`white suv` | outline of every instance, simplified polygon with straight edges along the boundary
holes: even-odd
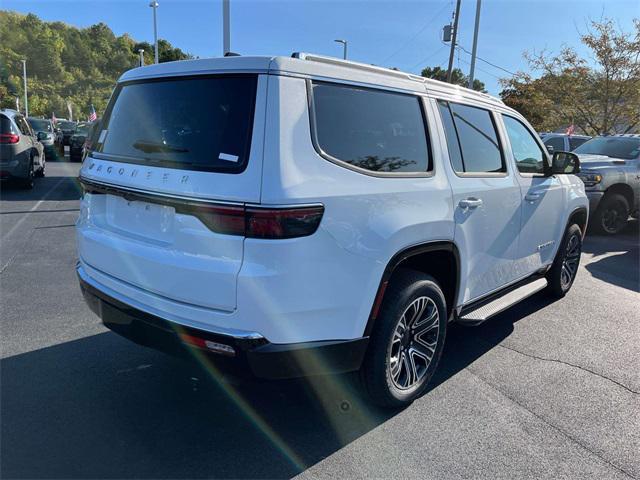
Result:
[[[99,127],[95,129],[79,176],[84,189],[77,229],[79,256],[77,271],[85,298],[107,327],[141,344],[173,352],[206,353],[209,357],[248,369],[257,377],[280,378],[358,370],[373,401],[385,405],[404,405],[423,392],[438,363],[449,321],[476,324],[543,288],[561,297],[572,287],[589,211],[583,183],[576,177],[578,157],[556,151],[551,162],[545,147],[523,117],[493,97],[462,88],[391,70],[314,55],[294,53],[294,57],[231,57],[166,63],[134,69],[121,76]]]

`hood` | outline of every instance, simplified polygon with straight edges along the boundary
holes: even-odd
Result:
[[[622,159],[609,157],[605,155],[587,154],[577,154],[579,158],[581,166],[585,169],[590,169],[608,167],[614,167],[626,164],[626,160]]]

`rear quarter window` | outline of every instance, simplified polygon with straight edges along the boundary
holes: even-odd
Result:
[[[321,154],[331,160],[369,172],[386,173],[425,174],[432,170],[432,165],[423,113],[420,98],[412,95],[352,86],[318,82],[311,83],[313,105],[312,116],[314,143]]]
[[[257,75],[219,76],[177,77],[129,83],[118,87],[101,121],[97,144],[94,151],[112,160],[184,169],[236,173],[243,171],[248,161],[257,83]]]

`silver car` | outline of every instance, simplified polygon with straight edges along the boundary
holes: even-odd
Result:
[[[33,188],[34,182],[34,177],[45,175],[45,158],[44,147],[38,140],[36,135],[23,115],[14,110],[2,109],[0,113],[0,179],[4,181],[15,180],[25,188]]]

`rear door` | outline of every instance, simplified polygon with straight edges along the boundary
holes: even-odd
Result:
[[[163,78],[135,81],[118,86],[98,128],[89,140],[90,152],[82,167],[81,175],[88,193],[84,197],[78,229],[80,259],[91,269],[138,288],[186,304],[232,312],[236,306],[236,278],[242,262],[244,236],[228,226],[234,221],[234,214],[246,203],[259,203],[261,192],[262,156],[266,76],[246,74]]]
[[[453,192],[455,215],[455,240],[461,254],[461,303],[466,303],[483,296],[513,281],[517,276],[514,268],[520,225],[520,189],[513,172],[507,167],[496,129],[496,123],[492,112],[482,108],[439,100],[438,105],[443,123],[451,164],[450,181]]]
[[[522,202],[522,224],[518,250],[517,268],[521,274],[530,274],[553,261],[553,257],[564,228],[562,221],[565,205],[564,188],[560,176],[545,176],[547,156],[538,142],[534,133],[519,119],[503,114],[502,119],[505,129],[506,154],[510,159],[510,163],[515,164],[517,171],[517,179],[520,186]]]

